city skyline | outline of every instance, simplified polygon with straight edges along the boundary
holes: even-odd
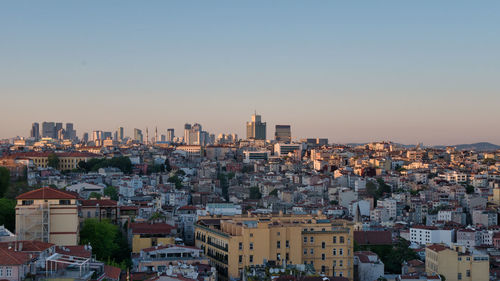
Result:
[[[496,12],[500,6],[499,2],[487,1],[481,5],[458,1],[407,3],[391,1],[382,6],[372,2],[363,4],[327,2],[310,5],[294,1],[265,2],[212,4],[200,1],[195,9],[183,2],[153,2],[149,4],[108,2],[68,3],[63,1],[24,4],[17,2],[4,3],[0,12],[0,24],[10,27],[1,30],[0,60],[5,67],[0,69],[0,88],[5,106],[0,114],[0,139],[27,135],[27,129],[34,120],[67,120],[74,123],[78,132],[124,127],[144,129],[147,125],[181,130],[184,123],[200,122],[210,132],[232,132],[245,136],[245,123],[255,108],[271,128],[277,124],[291,124],[294,138],[315,136],[329,138],[330,142],[342,143],[384,140],[413,144],[419,142],[431,145],[470,143],[484,141],[500,144],[499,120],[500,88],[497,81],[500,70],[500,26]]]

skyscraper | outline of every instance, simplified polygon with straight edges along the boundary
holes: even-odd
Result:
[[[56,136],[55,123],[53,122],[43,122],[42,125],[42,137],[47,138],[56,138],[57,134]]]
[[[247,139],[264,140],[266,140],[266,122],[261,122],[261,116],[256,114],[252,115],[252,121],[246,123],[247,131]]]
[[[172,128],[168,129],[167,130],[167,141],[169,142],[173,142],[175,136],[174,133],[174,129]]]
[[[76,131],[74,130],[73,123],[66,123],[65,135],[65,139],[67,139],[74,140],[76,137]]]
[[[191,128],[191,124],[187,123],[184,126],[184,142],[185,144],[189,144],[189,132]]]
[[[275,140],[279,142],[291,143],[291,126],[289,125],[276,125],[275,128]]]
[[[118,139],[119,141],[123,141],[124,137],[124,129],[123,127],[119,127],[118,132]]]
[[[82,141],[83,143],[87,143],[89,139],[89,134],[86,132],[85,132],[82,137]]]
[[[93,135],[92,139],[94,142],[98,140],[103,140],[103,132],[98,130],[97,131],[93,131]]]
[[[40,138],[40,134],[39,123],[35,122],[33,124],[32,122],[32,127],[30,133],[30,137],[36,140],[39,140]]]
[[[143,141],[143,135],[141,130],[136,128],[134,130],[134,140],[139,142],[142,143]]]
[[[56,123],[55,124],[55,137],[53,138],[57,138],[58,136],[59,131],[62,129],[63,129],[63,124],[62,122],[58,122]]]

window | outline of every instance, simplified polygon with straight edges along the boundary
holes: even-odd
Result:
[[[460,273],[458,273],[458,280],[462,280],[462,274]]]
[[[336,256],[337,253],[336,248],[333,248],[333,256]]]
[[[343,248],[339,249],[339,255],[342,256],[343,254],[343,249],[341,249]]]
[[[337,242],[337,237],[335,236],[333,236],[333,243],[336,244]]]
[[[307,249],[304,249],[303,252],[304,255],[307,255]]]
[[[6,275],[4,276],[8,277],[12,277],[12,267],[5,267],[5,273]]]
[[[250,233],[250,237],[253,237],[253,233]]]
[[[303,239],[305,244],[306,242],[307,244],[307,237],[305,237]]]
[[[313,243],[314,241],[314,237],[310,237],[310,242]]]
[[[0,277],[4,276],[3,275],[3,267],[0,266]]]
[[[277,232],[277,236],[280,236],[280,232]]]
[[[281,247],[280,242],[280,241],[277,241],[277,248],[280,249],[280,245]]]
[[[340,239],[340,243],[343,244],[344,242],[344,236],[340,236],[339,239]]]
[[[22,205],[26,205],[24,206],[29,205],[31,205],[35,202],[32,200],[22,200]]]
[[[91,212],[89,210],[87,213],[87,217],[90,218],[91,216]]]
[[[333,263],[333,267],[337,266],[336,265],[336,260],[334,260]]]
[[[322,242],[322,249],[325,249],[326,244],[324,243],[326,242]]]
[[[322,273],[326,272],[326,267],[323,265],[321,268]]]
[[[286,240],[286,248],[289,248],[289,240]]]
[[[314,254],[314,249],[312,248],[311,247],[310,252],[311,255]]]
[[[325,255],[326,254],[322,253],[321,259],[324,260],[326,259]]]
[[[239,263],[242,263],[243,257],[242,255],[239,255]]]
[[[280,253],[277,253],[276,260],[279,261],[281,260],[281,257]]]
[[[470,270],[466,270],[466,277],[470,277],[471,275],[470,274]]]
[[[249,258],[249,262],[252,263],[253,263],[253,255],[250,255]]]
[[[242,250],[243,248],[243,243],[241,242],[239,242],[239,250]]]
[[[253,243],[250,243],[249,245],[249,249],[252,250],[253,250]]]
[[[286,259],[288,262],[289,258],[289,253],[286,253]]]
[[[69,200],[59,200],[59,205],[70,205],[71,203],[71,201]]]
[[[339,267],[343,267],[343,260],[339,260]]]

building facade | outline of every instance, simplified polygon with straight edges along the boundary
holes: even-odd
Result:
[[[70,246],[77,245],[79,240],[79,230],[78,207],[77,203],[78,199],[77,195],[73,193],[49,187],[44,187],[20,195],[16,198],[17,202],[16,209],[16,235],[22,240],[34,240],[51,243],[63,246]]]
[[[195,244],[211,259],[212,265],[216,267],[221,279],[234,278],[240,278],[245,267],[262,264],[267,261],[274,261],[277,265],[290,264],[301,264],[312,265],[318,273],[323,273],[329,276],[343,276],[353,281],[353,223],[342,220],[330,220],[324,215],[289,215],[278,214],[274,215],[250,215],[206,217],[200,217],[195,227]]]

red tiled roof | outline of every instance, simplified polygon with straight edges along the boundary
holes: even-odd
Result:
[[[86,258],[90,258],[92,253],[91,250],[86,250],[84,245],[78,245],[74,246],[60,246],[56,247],[56,253],[72,256]]]
[[[79,197],[77,193],[62,190],[50,187],[44,187],[24,193],[16,197],[16,199],[78,199]]]
[[[117,206],[117,202],[113,200],[107,199],[90,199],[88,200],[81,200],[81,206],[85,207],[92,206],[97,206],[97,204],[102,207],[105,207],[110,206],[115,207]]]
[[[59,157],[99,157],[101,156],[92,153],[84,152],[55,152],[48,151],[44,152],[21,152],[13,153],[9,155],[6,156],[10,158],[27,157],[47,157],[52,154],[54,153]]]
[[[181,207],[177,210],[197,210],[197,207],[192,205],[186,205]]]
[[[27,253],[21,252],[17,252],[12,249],[0,248],[0,265],[21,265],[26,263],[31,260],[30,255]]]
[[[388,231],[354,231],[354,238],[355,242],[359,245],[388,245],[392,244],[392,240],[391,233]]]
[[[104,265],[104,269],[105,275],[107,278],[115,280],[119,280],[121,272],[121,269],[119,268],[107,265]]]
[[[0,242],[0,248],[3,248],[16,247],[22,252],[40,252],[46,250],[51,247],[55,245],[53,244],[40,241],[32,240],[34,241],[26,240],[27,241],[22,240],[24,241],[10,242]]]
[[[427,248],[433,251],[438,252],[448,249],[447,247],[439,244],[435,244],[427,246]]]
[[[157,223],[153,224],[147,223],[131,223],[130,226],[130,230],[131,228],[133,234],[170,234],[170,233],[175,227],[171,225],[164,223]]]

